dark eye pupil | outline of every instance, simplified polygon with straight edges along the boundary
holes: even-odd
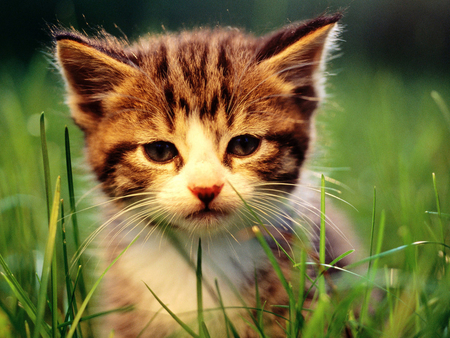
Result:
[[[258,148],[260,141],[259,139],[253,136],[249,135],[242,135],[232,138],[230,141],[227,148],[227,152],[234,155],[241,156],[247,156],[251,154]]]
[[[166,162],[171,160],[177,156],[178,152],[175,146],[171,143],[163,141],[157,141],[144,146],[145,151],[148,157],[152,160],[156,162]]]

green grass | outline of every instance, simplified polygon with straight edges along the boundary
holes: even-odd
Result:
[[[326,186],[340,190],[338,197],[352,205],[336,202],[348,215],[361,239],[366,258],[342,273],[342,278],[330,294],[323,292],[325,278],[317,279],[317,305],[305,323],[301,311],[303,296],[276,270],[290,297],[286,337],[296,337],[300,331],[302,337],[338,337],[343,330],[351,332],[354,337],[449,337],[450,315],[449,229],[450,219],[450,122],[448,107],[450,100],[450,84],[438,75],[403,75],[393,70],[348,59],[338,77],[331,79],[329,89],[332,95],[317,120],[320,150],[314,164],[319,174],[323,171],[337,183],[326,182]],[[62,98],[62,85],[57,75],[48,72],[46,62],[39,57],[26,69],[8,67],[0,70],[0,225],[0,337],[88,337],[89,329],[83,332],[71,323],[90,319],[100,314],[88,312],[89,299],[101,279],[91,281],[81,258],[68,273],[71,260],[81,240],[93,230],[92,211],[77,212],[77,219],[68,216],[77,209],[82,210],[87,206],[78,201],[86,185],[77,164],[82,152],[82,134],[72,125]],[[192,336],[209,337],[208,329],[203,323],[202,296],[198,293],[199,330],[191,328]],[[298,286],[304,285],[306,264],[304,254],[293,264]],[[66,170],[65,124],[69,125],[72,159],[67,160],[70,170]],[[42,142],[48,148],[48,157],[42,151],[39,128],[41,114],[45,111],[45,137]],[[263,335],[260,316],[264,311],[257,311],[257,316],[250,324]],[[222,308],[230,337],[237,337],[226,316],[226,309]],[[254,230],[264,248],[264,227]],[[197,264],[197,275],[201,277],[201,258]],[[323,272],[330,267],[324,265],[318,270]],[[73,164],[75,181],[71,185]]]

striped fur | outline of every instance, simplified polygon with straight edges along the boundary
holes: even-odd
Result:
[[[108,220],[99,230],[108,229],[109,244],[104,252],[104,261],[109,263],[137,234],[146,234],[113,268],[106,278],[103,298],[109,308],[133,304],[137,308],[134,312],[109,316],[101,330],[103,335],[113,328],[117,337],[136,337],[160,307],[143,283],[147,283],[166,304],[187,321],[195,320],[187,312],[196,310],[195,273],[180,251],[195,260],[195,239],[202,236],[204,243],[204,308],[218,308],[218,298],[213,282],[218,279],[226,306],[242,306],[234,288],[240,292],[249,306],[254,306],[254,273],[258,275],[262,301],[267,306],[286,303],[287,299],[267,259],[248,229],[254,224],[240,197],[244,198],[274,230],[288,247],[295,232],[292,213],[313,219],[314,205],[301,206],[306,197],[297,187],[300,171],[309,150],[313,113],[323,96],[323,72],[325,60],[336,33],[340,14],[289,26],[268,36],[257,38],[234,29],[200,29],[196,31],[146,37],[132,45],[102,32],[92,39],[72,30],[55,29],[56,56],[67,84],[68,101],[75,123],[85,132],[87,159],[114,207],[107,212]],[[164,337],[177,331],[178,327],[166,313],[160,313],[146,329],[141,337]],[[214,338],[226,336],[222,318],[212,311],[206,320]],[[246,311],[229,310],[241,337],[257,337],[240,318]],[[265,320],[270,337],[283,336],[276,317],[268,315]],[[280,262],[288,275],[289,263],[280,255]],[[274,307],[282,315],[284,308]],[[173,237],[165,236],[169,229]]]

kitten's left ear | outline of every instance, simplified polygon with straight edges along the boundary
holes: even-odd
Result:
[[[339,13],[332,16],[322,16],[305,23],[289,26],[282,29],[269,36],[264,38],[264,43],[258,51],[256,55],[256,60],[260,67],[271,69],[281,77],[294,85],[296,94],[309,97],[313,100],[317,101],[323,97],[323,73],[326,57],[339,31],[337,22],[343,15]]]

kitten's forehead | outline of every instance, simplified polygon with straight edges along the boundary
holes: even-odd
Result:
[[[148,82],[142,86],[150,89],[149,95],[153,95],[156,87],[161,99],[160,105],[164,106],[167,114],[167,123],[171,125],[176,114],[188,116],[196,115],[203,119],[215,120],[217,116],[231,111],[231,101],[240,95],[240,87],[244,87],[244,78],[252,67],[252,60],[255,48],[249,39],[245,39],[237,32],[229,32],[199,31],[194,34],[183,34],[155,41],[142,42],[140,48],[136,53],[140,58],[139,66],[143,72],[142,82]],[[227,116],[227,121],[220,122],[231,123],[232,117]]]

